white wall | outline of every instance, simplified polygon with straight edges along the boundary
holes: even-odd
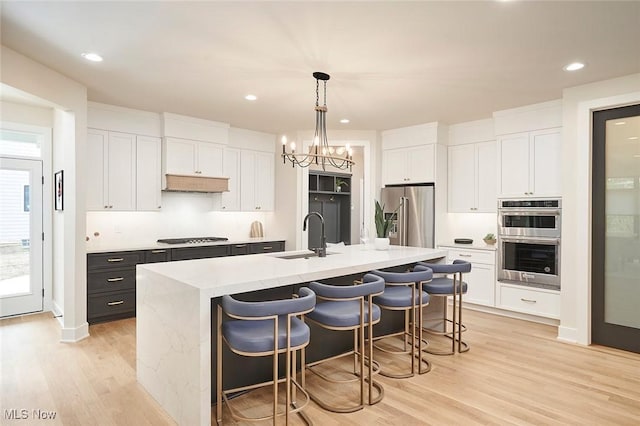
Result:
[[[619,78],[566,89],[563,93],[563,140],[562,163],[572,167],[563,167],[562,173],[563,185],[562,258],[561,324],[559,328],[559,339],[584,344],[591,343],[591,242],[591,111],[640,102],[640,73]],[[594,262],[603,260],[593,258]]]
[[[51,108],[47,108],[11,102],[2,101],[0,104],[1,117],[2,121],[45,127],[49,128],[53,127],[53,116]]]
[[[53,169],[65,171],[65,209],[56,220],[54,224],[54,248],[63,239],[64,253],[55,253],[54,257],[64,257],[64,278],[54,275],[54,286],[64,286],[64,314],[62,320],[63,326],[61,340],[66,341],[76,341],[88,336],[88,325],[86,321],[86,258],[84,238],[85,220],[84,169],[87,120],[87,96],[86,87],[2,45],[1,55],[0,76],[2,83],[57,105],[57,110],[54,120],[53,155]],[[56,129],[59,124],[65,129]]]

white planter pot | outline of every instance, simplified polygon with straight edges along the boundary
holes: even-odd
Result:
[[[374,246],[376,250],[388,250],[390,243],[390,239],[388,238],[375,238],[374,242]]]

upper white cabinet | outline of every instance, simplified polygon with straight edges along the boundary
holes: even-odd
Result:
[[[505,197],[520,196],[561,196],[560,160],[561,154],[561,128],[550,129],[506,135],[498,137],[498,143],[500,167],[500,195]]]
[[[430,144],[416,147],[391,149],[384,150],[382,155],[383,167],[384,184],[403,184],[435,182],[435,144]]]
[[[223,176],[223,154],[224,146],[208,142],[204,142],[178,138],[166,137],[164,141],[164,174],[169,174],[191,176],[218,177]]]
[[[225,148],[224,153],[223,172],[225,176],[229,177],[229,191],[221,194],[221,201],[220,209],[224,211],[239,211],[241,208],[240,196],[241,160],[241,150],[233,148]]]
[[[146,210],[151,211],[161,209],[161,139],[157,137],[144,136],[138,135],[136,138],[136,210]]]
[[[136,135],[116,132],[108,132],[103,130],[89,129],[88,134],[87,163],[88,167],[87,194],[86,204],[88,210],[136,210]]]
[[[240,177],[241,210],[246,211],[270,211],[274,209],[274,154],[272,153],[247,150],[241,150]]]
[[[497,204],[496,155],[496,145],[494,141],[453,146],[448,147],[448,188],[449,192],[448,201],[448,211],[464,213],[475,212],[495,212]]]
[[[118,210],[122,211],[143,210],[157,210],[161,208],[160,175],[160,138],[94,129],[88,129],[87,159],[88,159],[86,202],[87,210]]]
[[[436,123],[425,124],[389,130],[382,132],[382,180],[384,185],[426,183],[439,181],[444,184],[446,169],[446,126]]]
[[[499,178],[499,195],[505,197],[524,197],[561,196],[561,175],[560,171],[562,119],[562,102],[558,100],[493,113],[498,145],[498,157],[500,173]]]

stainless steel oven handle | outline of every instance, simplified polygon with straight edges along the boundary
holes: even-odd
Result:
[[[500,237],[499,235],[499,242],[520,243],[543,244],[560,244],[560,238],[536,238],[538,237],[530,238],[522,238]]]
[[[545,215],[560,215],[561,211],[560,209],[528,209],[524,210],[520,208],[499,208],[499,213],[503,215],[514,215],[531,216],[536,215],[534,216]]]

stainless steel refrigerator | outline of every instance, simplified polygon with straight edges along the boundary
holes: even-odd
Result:
[[[423,185],[401,186],[388,186],[381,189],[381,202],[384,206],[384,214],[387,219],[400,206],[389,233],[390,243],[396,245],[434,248],[434,187],[432,183]]]

